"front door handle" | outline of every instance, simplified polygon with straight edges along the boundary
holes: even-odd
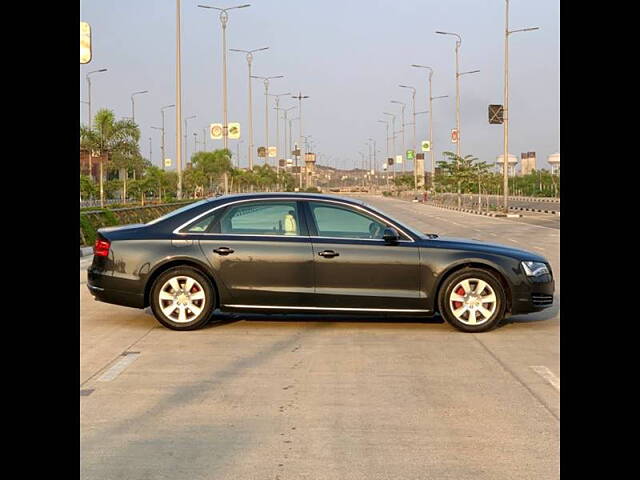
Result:
[[[228,255],[234,252],[234,250],[229,248],[230,247],[221,247],[213,250],[213,252],[223,256]]]
[[[321,256],[327,258],[332,258],[340,255],[339,254],[339,253],[332,250],[326,250],[319,252],[319,256]]]

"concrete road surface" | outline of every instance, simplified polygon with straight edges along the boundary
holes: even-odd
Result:
[[[501,327],[485,334],[463,334],[436,318],[428,320],[293,316],[225,316],[222,322],[194,332],[173,332],[158,325],[148,312],[95,302],[85,287],[87,259],[81,261],[81,388],[81,479],[93,479],[367,479],[553,479],[559,477],[559,230],[517,221],[465,214],[398,200],[369,197],[364,200],[426,232],[468,237],[525,248],[547,255],[556,276],[557,296],[554,309],[531,315],[514,317]]]

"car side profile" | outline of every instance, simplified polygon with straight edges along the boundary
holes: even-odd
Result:
[[[492,329],[507,316],[538,311],[553,305],[554,282],[549,261],[534,253],[505,246],[422,233],[357,200],[329,195],[294,193],[257,193],[224,196],[203,200],[178,209],[149,223],[99,229],[95,245],[93,262],[88,271],[88,288],[96,300],[137,308],[150,307],[159,322],[170,329],[189,330],[200,328],[210,321],[216,308],[223,312],[320,313],[431,317],[438,313],[450,324],[462,331],[479,332]]]

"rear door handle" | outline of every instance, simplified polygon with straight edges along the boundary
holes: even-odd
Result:
[[[327,258],[332,258],[340,255],[339,254],[339,253],[332,250],[326,250],[319,252],[319,256],[321,256]]]
[[[228,255],[234,252],[234,250],[228,247],[221,247],[213,250],[213,252],[223,256]]]

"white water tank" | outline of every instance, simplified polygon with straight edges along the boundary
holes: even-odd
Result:
[[[558,152],[559,153],[555,153],[548,156],[548,162],[551,166],[551,172],[554,173],[559,173],[560,169],[560,153]]]
[[[508,154],[508,167],[509,165],[508,174],[510,176],[515,176],[515,168],[518,162],[518,158],[512,154]],[[501,165],[500,172],[504,172],[502,165],[504,162],[504,156],[503,154],[496,157],[496,164]]]

